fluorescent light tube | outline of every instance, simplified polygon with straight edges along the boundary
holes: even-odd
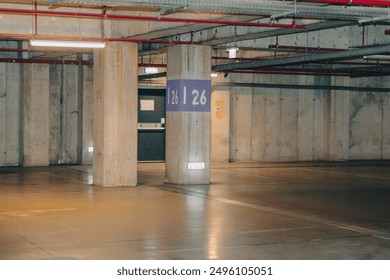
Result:
[[[33,40],[35,39],[29,41],[31,46],[52,47],[67,47],[72,48],[70,47],[77,48],[104,48],[105,46],[105,42],[101,42],[83,41],[68,41],[62,40],[64,41],[54,40]]]
[[[154,74],[158,73],[158,68],[152,67],[146,67],[145,69],[145,73],[148,74]]]

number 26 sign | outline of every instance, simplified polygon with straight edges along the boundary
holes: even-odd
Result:
[[[210,112],[211,96],[211,80],[167,80],[166,97],[166,110],[172,112]]]

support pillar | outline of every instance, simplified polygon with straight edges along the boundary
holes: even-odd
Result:
[[[166,139],[166,182],[176,184],[210,184],[210,118],[211,84],[210,78],[211,70],[211,48],[207,46],[183,45],[175,45],[168,49],[167,88]]]
[[[23,158],[23,166],[49,166],[49,66],[44,64],[25,64],[23,71],[24,78],[23,85]]]
[[[109,42],[104,49],[95,50],[94,57],[94,126],[93,137],[94,145],[93,168],[93,174],[94,184],[104,186],[135,186],[137,183],[137,113],[138,75],[137,71],[138,67],[137,44]]]

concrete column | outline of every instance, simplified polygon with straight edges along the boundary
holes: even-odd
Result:
[[[49,166],[49,66],[44,64],[25,64],[23,72],[24,76],[23,89],[23,93],[24,97],[23,101],[23,166]]]
[[[94,129],[93,133],[94,147],[93,170],[94,184],[104,186],[135,186],[137,183],[137,89],[138,79],[137,67],[138,62],[137,53],[137,44],[121,43],[112,42],[107,44],[106,49],[95,50],[94,57]]]
[[[210,178],[210,105],[211,99],[210,95],[211,87],[210,77],[211,71],[211,48],[207,46],[177,45],[168,48],[167,91],[166,138],[166,181],[175,184],[209,184]]]

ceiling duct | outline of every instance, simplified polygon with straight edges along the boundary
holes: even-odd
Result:
[[[120,0],[116,1],[98,0],[83,0],[79,1],[73,0],[48,0],[49,4],[74,3],[81,4],[104,5],[108,6],[139,7],[154,8],[162,10],[170,9],[174,9],[178,7],[185,7],[186,10],[222,12],[226,13],[270,16],[287,15],[291,17],[310,18],[358,21],[362,19],[373,18],[383,18],[388,16],[388,9],[369,7],[346,6],[342,9],[338,6],[319,6],[296,4],[292,1],[288,2],[274,1],[245,0],[247,1],[219,0],[212,1],[206,0],[152,0],[148,1],[144,0]]]
[[[362,58],[365,56],[388,53],[390,52],[390,45],[380,46],[370,47],[359,49],[336,52],[315,54],[311,55],[297,56],[277,59],[257,60],[249,62],[242,62],[226,64],[217,65],[212,67],[212,71],[223,71],[230,70],[247,69],[251,69],[265,67],[271,67],[291,65],[298,64],[304,64],[321,61],[327,61]]]

